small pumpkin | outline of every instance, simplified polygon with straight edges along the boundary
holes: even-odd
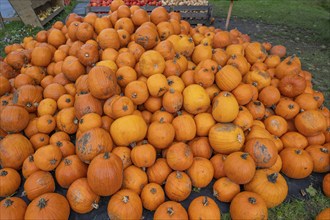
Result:
[[[189,146],[183,142],[178,142],[173,144],[167,149],[166,156],[166,160],[169,166],[170,167],[174,170],[182,171],[187,169],[192,165],[193,161],[193,154]]]
[[[284,99],[280,99],[280,100],[277,104],[275,109],[275,113],[280,116],[287,120],[292,119],[298,114],[300,110],[300,106],[296,102],[292,100],[287,98],[282,98]]]
[[[324,193],[327,197],[330,197],[330,175],[329,173],[327,174],[323,177],[322,185],[322,189]]]
[[[22,167],[22,173],[25,179],[27,179],[30,175],[39,170],[39,168],[37,168],[34,162],[34,158],[33,155],[31,155],[27,157],[24,161]]]
[[[77,139],[76,142],[76,153],[82,161],[86,163],[90,163],[94,157],[96,157],[98,154],[111,151],[113,147],[113,143],[110,135],[109,132],[108,132],[101,128],[94,128],[89,130],[88,130],[80,135]]]
[[[256,193],[247,191],[245,191],[236,195],[232,201],[230,205],[230,215],[233,220],[240,219],[268,219],[268,211],[267,206],[265,202],[261,196]]]
[[[240,151],[229,154],[224,162],[224,171],[227,177],[232,181],[238,184],[243,184],[247,183],[252,180],[253,176],[254,176],[255,172],[256,165],[253,159],[248,153],[240,152],[238,152]]]
[[[116,155],[109,152],[105,152],[98,155],[93,159],[88,167],[87,174],[88,185],[91,187],[92,191],[101,196],[106,196],[111,195],[117,192],[121,187],[123,180],[123,165],[121,159]]]
[[[67,192],[66,197],[69,203],[71,208],[76,212],[82,214],[88,213],[94,209],[96,209],[99,207],[98,203],[100,199],[100,197],[93,192],[89,186],[86,178],[81,178],[76,180],[70,185],[70,186]]]
[[[148,182],[148,178],[146,173],[140,168],[135,166],[136,165],[132,165],[126,168],[125,169],[123,175],[123,181],[122,188],[125,189],[129,189],[135,192],[139,195],[140,195],[143,188]]]
[[[163,189],[159,184],[155,183],[150,183],[146,185],[145,185],[143,189],[142,190],[141,195],[140,195],[143,207],[148,210],[153,211],[157,209],[161,204],[165,202],[165,194]]]
[[[0,113],[0,117],[1,121],[0,128],[7,132],[16,133],[20,132],[26,128],[29,122],[29,114],[27,110],[20,106],[13,106],[15,105],[9,106],[9,105],[2,109]]]
[[[241,149],[243,145],[245,140],[245,136],[242,129],[238,126],[231,123],[218,123],[211,127],[211,128],[208,135],[210,144],[214,151],[219,153],[228,154],[237,151]]]
[[[55,191],[55,182],[51,174],[50,173],[45,171],[39,170],[30,175],[26,180],[24,184],[24,193],[30,201],[41,195],[47,193],[51,193]]]
[[[168,176],[172,171],[172,170],[167,163],[165,158],[158,158],[152,166],[147,169],[147,173],[148,179],[150,183],[156,183],[160,185],[161,185],[164,183]]]
[[[113,195],[110,200],[107,207],[107,212],[110,219],[129,219],[127,218],[139,219],[142,217],[142,213],[143,209],[142,202],[138,194],[131,190],[127,189],[122,189]]]
[[[188,208],[188,214],[190,219],[221,219],[221,214],[220,209],[213,199],[207,196],[200,196],[192,200]]]
[[[153,217],[155,220],[170,219],[175,219],[188,220],[188,214],[184,207],[179,203],[174,201],[166,201],[157,208],[155,212]]]
[[[187,86],[183,91],[183,106],[186,111],[192,114],[196,114],[204,112],[210,107],[210,101],[209,97],[204,88],[199,85],[195,84],[194,84]]]
[[[300,133],[306,136],[313,136],[318,134],[326,130],[326,121],[323,115],[319,111],[315,110],[307,110],[301,113],[300,113],[295,117],[294,122],[295,126]]]
[[[62,153],[60,149],[57,146],[53,145],[47,145],[40,148],[35,152],[34,157],[35,165],[40,169],[44,171],[50,171],[55,169],[61,161],[62,157]]]
[[[24,219],[24,216],[27,206],[26,202],[22,199],[18,197],[11,197],[9,198],[4,199],[0,202],[0,206],[1,218],[11,220],[20,219]]]
[[[30,155],[34,153],[34,150],[30,141],[25,137],[21,134],[10,134],[6,136],[0,141],[0,163],[1,167],[5,168],[7,167],[12,168],[18,170],[22,167],[24,160]]]
[[[240,188],[239,184],[233,182],[227,177],[222,177],[213,183],[213,196],[215,196],[219,201],[224,202],[231,202],[234,197],[240,192]]]
[[[175,139],[178,141],[183,141],[192,140],[196,135],[197,130],[196,129],[196,125],[194,119],[189,115],[183,115],[182,112],[178,112],[178,116],[173,119],[172,124],[175,130]]]
[[[145,122],[141,116],[133,115],[128,115],[117,119],[111,124],[110,131],[111,136],[116,145],[128,146],[130,143],[142,140],[146,136],[147,132],[147,126]],[[121,135],[124,134],[126,135]]]
[[[287,121],[283,118],[280,116],[273,115],[268,117],[264,120],[264,122],[265,126],[268,131],[272,134],[278,136],[276,137],[280,137],[287,132]]]
[[[58,184],[63,188],[69,188],[70,185],[76,180],[80,178],[86,177],[87,173],[87,165],[81,161],[77,155],[71,155],[66,157],[62,160],[58,166],[55,171],[55,177]]]
[[[322,145],[311,145],[306,148],[306,151],[310,154],[313,161],[313,172],[324,173],[329,171],[330,169],[330,164],[329,160],[330,156],[329,153],[329,149],[321,146]]]
[[[269,208],[275,207],[281,204],[285,199],[288,194],[288,186],[286,181],[283,176],[279,173],[269,169],[260,169],[256,171],[255,175],[252,180],[248,183],[243,186],[246,191],[250,191],[259,194],[266,203],[268,209]]]
[[[199,188],[205,187],[212,181],[214,174],[214,169],[212,164],[208,159],[200,157],[194,157],[192,165],[187,169],[187,173],[191,179],[192,183],[193,186]]]
[[[134,165],[138,167],[142,167],[144,168],[149,167],[153,165],[156,159],[156,151],[154,147],[150,144],[146,143],[142,143],[141,145],[134,146],[131,152],[131,159]]]
[[[223,91],[225,92],[223,92],[219,93],[216,97],[215,96],[212,102],[212,115],[217,122],[223,122],[221,123],[228,122],[232,122],[237,116],[239,112],[239,106],[237,101],[235,97],[232,93]]]
[[[34,199],[28,206],[26,210],[24,218],[27,219],[48,219],[52,218],[57,219],[68,219],[70,214],[70,206],[66,198],[63,196],[57,193],[46,193]]]
[[[16,189],[17,191],[19,187],[21,182],[21,178],[18,172],[15,170],[11,168],[2,168],[4,169],[0,169],[0,195],[1,197],[5,197],[10,196],[15,193]]]
[[[235,89],[239,84],[242,80],[242,76],[239,70],[235,67],[231,65],[227,65],[222,68],[216,73],[216,83],[221,90],[227,91],[231,91]]]
[[[192,188],[192,183],[190,178],[186,173],[179,171],[174,171],[167,177],[164,189],[167,196],[170,200],[179,202],[185,200],[190,195]]]

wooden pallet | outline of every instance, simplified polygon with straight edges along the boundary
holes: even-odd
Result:
[[[189,21],[190,24],[209,24],[212,16],[212,8],[211,4],[206,6],[163,6],[168,10],[166,11],[172,12],[170,11],[180,12],[181,14],[182,19]],[[100,14],[106,14],[110,11],[110,7],[108,6],[98,6],[94,7],[90,6],[86,6],[86,14],[90,12],[92,12]],[[140,7],[148,12],[150,12],[154,9],[158,6],[142,6]]]

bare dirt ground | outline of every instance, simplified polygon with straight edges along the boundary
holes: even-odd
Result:
[[[312,73],[313,75],[313,81],[314,89],[323,92],[326,100],[325,102],[325,106],[330,107],[330,42],[318,41],[317,38],[317,33],[302,29],[296,29],[281,25],[277,25],[269,24],[258,21],[236,18],[238,17],[232,17],[230,23],[229,29],[237,28],[241,32],[250,36],[252,41],[269,42],[273,45],[281,44],[287,48],[287,55],[296,54],[301,60],[302,68]],[[214,25],[215,27],[224,28],[225,24],[225,20],[216,18]]]

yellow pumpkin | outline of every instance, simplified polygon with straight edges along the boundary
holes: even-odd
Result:
[[[143,75],[147,77],[148,77],[155,74],[162,74],[165,68],[165,61],[162,55],[157,51],[153,50],[150,50],[145,52],[141,55],[139,62],[139,68],[142,74]]]
[[[141,116],[135,115],[128,115],[117,119],[111,124],[110,131],[111,136],[113,139],[116,145],[121,146],[127,146],[133,142],[136,142],[142,140],[146,136],[147,130],[147,125],[143,118]]]
[[[237,116],[239,112],[239,106],[237,101],[235,97],[232,93],[228,92],[220,92],[213,100],[212,111],[212,115],[214,119],[218,122],[231,122],[236,119]]]
[[[204,112],[210,107],[210,99],[207,93],[203,87],[199,85],[195,84],[192,84],[188,86],[183,90],[183,97],[184,103],[183,105],[185,110],[190,113],[195,115],[196,114]]]
[[[234,124],[230,123],[216,123],[209,131],[209,135],[208,133],[209,141],[211,146],[217,153],[228,154],[229,154],[236,151],[240,151],[244,143],[245,139],[244,133],[242,129],[238,126]]]

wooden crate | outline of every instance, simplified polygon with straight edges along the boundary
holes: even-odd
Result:
[[[209,24],[212,16],[212,6],[208,5],[206,6],[163,6],[168,10],[166,11],[172,12],[170,11],[180,12],[181,14],[182,19],[189,21],[189,23],[194,24]],[[100,14],[106,14],[110,11],[110,7],[108,6],[101,6],[95,7],[87,6],[86,9],[86,15],[88,12],[92,12]],[[142,8],[148,12],[150,12],[155,8],[159,6],[141,6],[141,8]]]
[[[17,13],[20,18],[24,24],[29,25],[42,27],[62,11],[64,10],[64,4],[63,0],[9,0],[10,3]],[[42,21],[38,18],[37,14],[39,10],[44,9],[53,5],[59,5],[60,7],[44,20]]]

